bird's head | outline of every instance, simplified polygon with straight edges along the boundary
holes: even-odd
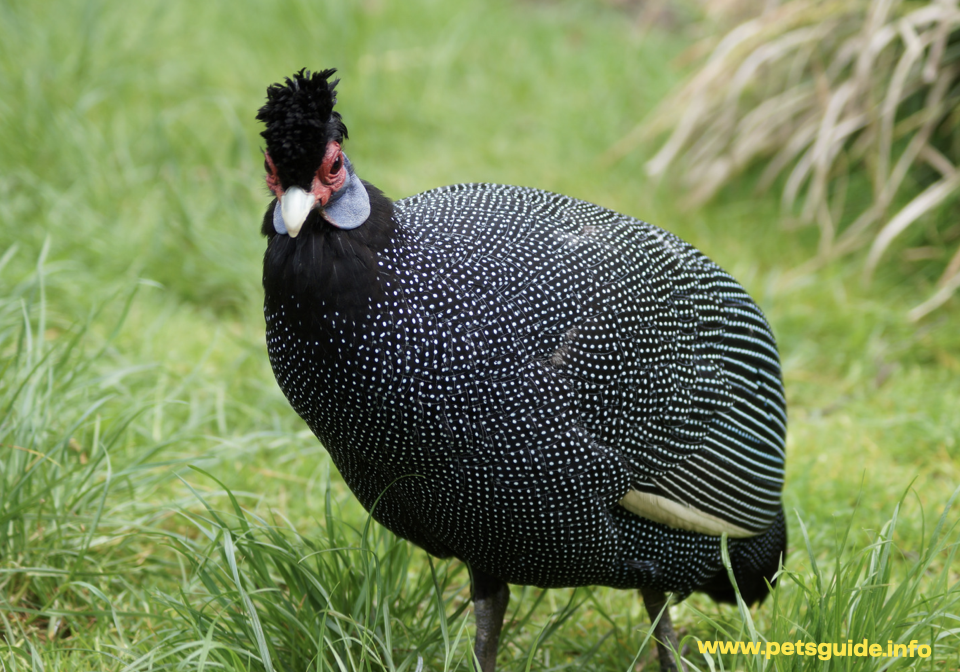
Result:
[[[336,100],[335,88],[339,80],[329,81],[335,70],[330,69],[315,73],[303,69],[281,84],[271,85],[267,90],[267,102],[258,112],[257,119],[267,125],[262,134],[267,146],[264,152],[267,185],[278,200],[273,215],[273,225],[277,233],[296,238],[312,210],[319,210],[322,220],[339,229],[354,229],[364,223],[370,215],[370,200],[366,189],[341,148],[348,132],[339,114],[333,110]]]

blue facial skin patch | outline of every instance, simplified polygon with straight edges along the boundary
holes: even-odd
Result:
[[[273,219],[273,223],[275,230],[278,234],[286,234],[288,233],[283,220],[281,204],[279,199],[277,199],[274,209]]]
[[[331,199],[323,209],[324,217],[332,224],[338,228],[348,230],[357,228],[365,222],[369,216],[371,211],[369,199],[366,189],[359,177],[355,173],[351,163],[344,153],[344,159],[348,174],[347,183],[339,191],[332,195]]]

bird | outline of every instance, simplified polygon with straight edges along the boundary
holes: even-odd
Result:
[[[360,177],[342,149],[349,133],[336,105],[336,69],[303,70],[269,87],[259,112],[267,186],[273,197],[262,219],[264,311],[269,362],[281,391],[328,452],[349,488],[377,522],[438,558],[457,558],[468,566],[476,626],[474,661],[480,672],[493,672],[511,584],[553,588],[597,585],[638,590],[652,621],[662,670],[684,669],[667,604],[700,590],[719,602],[760,603],[774,586],[788,547],[782,499],[787,413],[777,344],[764,314],[737,281],[694,247],[664,229],[582,200],[529,187],[481,183],[449,185],[395,201]],[[730,570],[721,557],[726,543]]]

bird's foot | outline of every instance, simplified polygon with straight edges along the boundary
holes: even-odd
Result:
[[[667,596],[662,592],[654,589],[642,588],[640,590],[647,611],[652,621],[656,622],[654,629],[654,637],[657,642],[657,646],[661,672],[688,672],[680,656],[680,646],[670,616]]]
[[[478,665],[478,672],[494,672],[499,639],[510,594],[508,584],[494,577],[472,570],[472,581],[476,626],[475,654]]]

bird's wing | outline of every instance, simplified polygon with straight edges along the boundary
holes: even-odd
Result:
[[[616,448],[630,463],[635,474],[634,487],[620,503],[630,511],[672,526],[710,534],[728,533],[736,537],[751,536],[767,529],[779,512],[783,477],[786,414],[775,339],[760,310],[735,280],[699,252],[669,233],[589,204],[577,203],[566,214],[576,232],[563,259],[568,277],[587,273],[592,280],[581,289],[580,321],[566,331],[561,345],[545,359],[559,374],[576,381],[580,402],[580,422],[605,444]]]
[[[786,417],[776,344],[761,311],[735,280],[694,248],[659,228],[582,201],[536,190],[494,185],[454,185],[398,204],[401,219],[407,206],[417,212],[415,230],[407,231],[447,264],[432,271],[434,280],[451,286],[449,291],[432,292],[431,296],[473,295],[471,316],[446,314],[481,341],[468,366],[489,369],[484,375],[508,375],[532,360],[576,390],[576,425],[619,454],[633,472],[633,485],[620,502],[627,510],[672,526],[709,534],[754,535],[768,528],[780,510]]]

